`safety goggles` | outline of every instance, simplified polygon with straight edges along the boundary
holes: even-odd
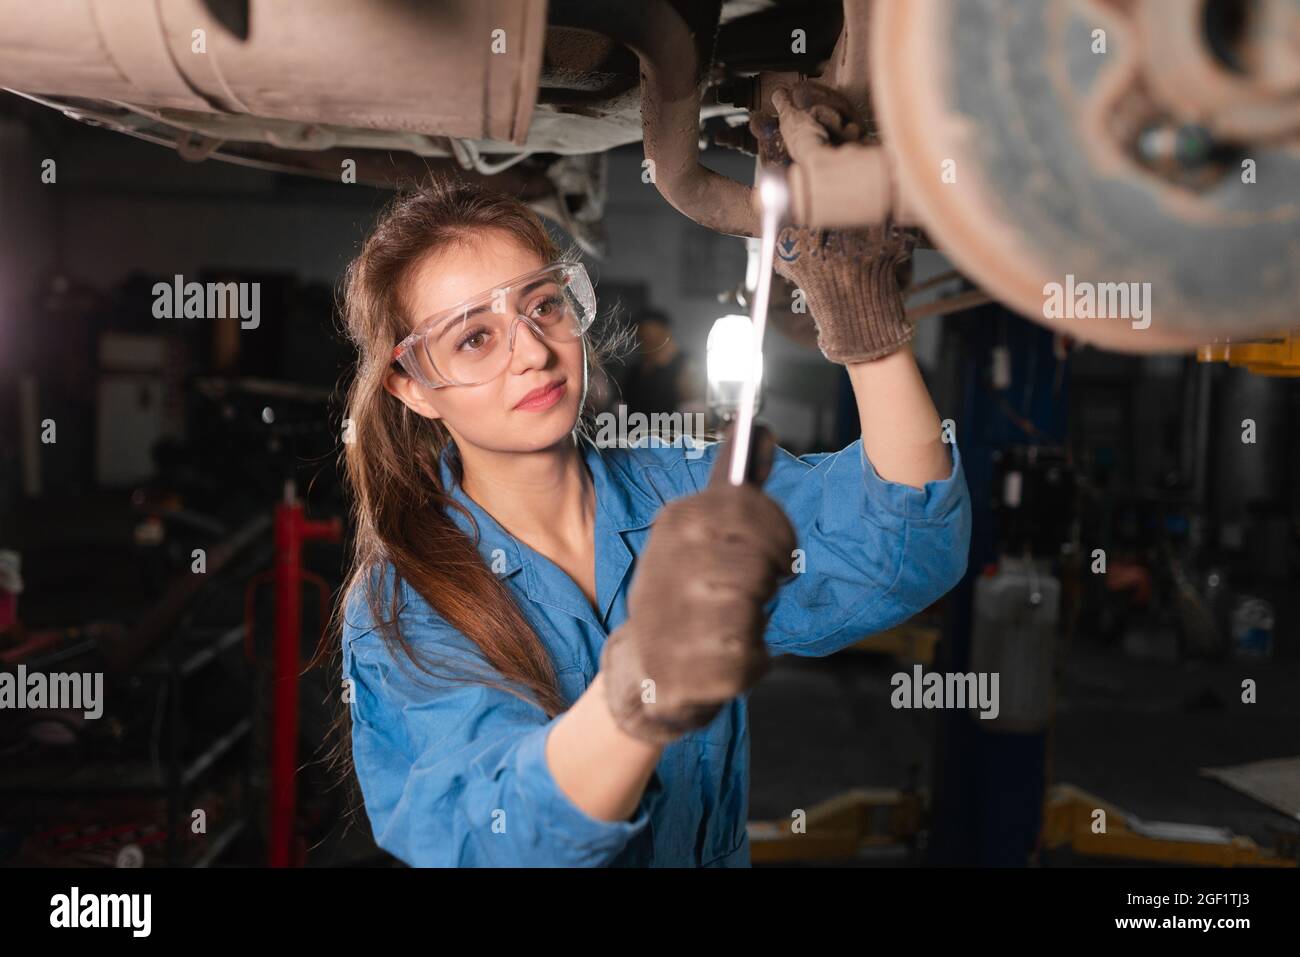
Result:
[[[429,388],[476,385],[492,380],[508,368],[518,324],[522,321],[536,337],[562,342],[580,339],[595,319],[596,305],[593,287],[582,263],[556,262],[521,276],[424,319],[393,351],[393,359],[409,376]]]

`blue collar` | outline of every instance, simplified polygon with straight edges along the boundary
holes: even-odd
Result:
[[[597,553],[596,582],[601,618],[608,614],[614,595],[634,557],[620,533],[649,526],[662,503],[643,488],[625,461],[613,461],[589,439],[580,435],[575,439],[592,478],[596,504],[595,542]],[[488,566],[503,579],[540,560],[551,564],[531,548],[513,537],[455,481],[449,460],[452,450],[450,444],[440,458],[440,473],[444,489],[472,515],[478,530],[477,548]],[[531,600],[556,605],[578,617],[593,620],[591,606],[574,583],[571,595],[558,595],[539,581],[537,568],[529,566],[523,582]],[[473,541],[476,527],[458,509],[448,509],[449,516]]]

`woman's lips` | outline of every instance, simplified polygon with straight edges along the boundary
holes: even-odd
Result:
[[[547,386],[531,391],[513,408],[517,410],[532,411],[541,411],[549,408],[557,403],[565,395],[566,383],[562,380]]]

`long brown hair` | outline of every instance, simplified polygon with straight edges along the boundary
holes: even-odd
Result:
[[[351,496],[353,535],[350,570],[318,660],[325,651],[339,664],[344,611],[363,596],[373,624],[396,659],[447,681],[483,681],[533,701],[552,717],[565,709],[548,652],[507,588],[483,560],[474,541],[452,521],[451,508],[471,517],[443,486],[439,459],[446,451],[457,483],[463,479],[462,464],[445,426],[412,411],[383,388],[394,346],[406,336],[412,324],[404,299],[412,267],[429,254],[498,230],[551,263],[564,255],[537,215],[519,199],[458,178],[437,177],[402,188],[386,207],[345,274],[341,310],[347,334],[358,350],[357,367],[345,401],[344,474]],[[484,661],[485,670],[451,669],[416,650],[402,634],[398,619],[403,581],[418,593],[445,621],[471,641]],[[607,316],[584,342],[590,370],[630,347],[630,331]],[[341,708],[331,762],[348,777],[352,771],[348,708]]]

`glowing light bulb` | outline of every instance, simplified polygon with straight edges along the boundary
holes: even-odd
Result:
[[[753,325],[749,317],[742,315],[727,315],[716,320],[709,333],[706,348],[706,362],[708,382],[708,402],[710,410],[725,422],[734,416],[739,406],[742,387],[755,360]],[[762,355],[757,353],[755,373],[756,382],[761,388],[762,372]]]

